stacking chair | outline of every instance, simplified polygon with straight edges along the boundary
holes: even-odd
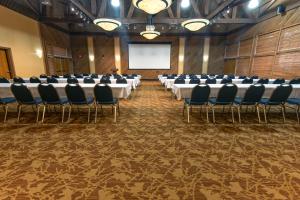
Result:
[[[85,77],[83,81],[84,83],[89,84],[94,84],[95,82],[93,78],[91,77]]]
[[[176,76],[172,75],[169,75],[168,74],[167,79],[175,79]],[[129,78],[131,76],[128,76],[128,80]]]
[[[281,84],[285,83],[285,79],[281,78],[277,78],[279,79],[275,79],[273,82],[273,84]]]
[[[192,78],[194,79],[190,79],[189,84],[200,84],[200,79],[196,78]]]
[[[66,98],[60,98],[57,92],[57,91],[52,84],[48,84],[44,83],[38,85],[38,90],[43,103],[43,107],[42,122],[43,124],[45,116],[46,108],[50,106],[58,106],[62,107],[62,123],[64,122],[65,108],[68,104],[68,99]]]
[[[135,74],[131,74],[134,76],[132,77],[137,77],[139,75]]]
[[[219,79],[223,79],[224,77],[224,75],[218,75],[214,78]]]
[[[42,103],[42,102],[41,98],[36,97],[35,99],[32,95],[32,94],[28,88],[24,85],[20,83],[15,83],[11,85],[11,90],[17,101],[18,105],[17,109],[18,111],[18,123],[20,120],[20,116],[22,109],[23,106],[32,106],[33,109],[34,105],[37,109],[37,114],[36,121],[38,124],[39,116],[40,107]]]
[[[267,78],[262,78],[258,80],[257,83],[264,84],[268,84],[269,83],[269,79]]]
[[[240,78],[238,79],[246,79],[247,77],[243,75],[238,77]]]
[[[10,83],[9,80],[4,77],[0,77],[0,83]]]
[[[58,80],[56,78],[52,77],[47,77],[47,83],[58,83]]]
[[[40,78],[47,78],[48,77],[47,74],[42,74],[41,73]]]
[[[84,73],[81,75],[85,76],[89,76],[89,74],[88,73]]]
[[[99,78],[98,74],[93,73],[93,75],[92,73],[90,77],[94,79],[95,79]]]
[[[116,81],[117,84],[127,84],[127,80],[124,78],[118,78]]]
[[[267,106],[269,106],[268,110],[268,114],[272,106],[277,106],[281,107],[282,114],[283,118],[283,122],[285,123],[285,104],[292,91],[292,86],[288,84],[281,84],[281,85],[276,87],[276,88],[273,92],[270,98],[265,98],[261,99],[260,103],[263,107],[265,122],[266,124],[267,122],[267,116],[266,112]]]
[[[208,75],[204,74],[202,74],[201,77],[201,79],[208,79],[209,78]]]
[[[207,84],[216,84],[217,82],[216,78],[209,78],[204,82]]]
[[[224,110],[225,105],[226,106],[229,106],[231,110],[232,116],[232,121],[234,124],[234,112],[233,105],[236,94],[238,89],[236,85],[231,83],[227,83],[221,87],[218,94],[216,98],[211,98],[209,99],[209,103],[210,103],[213,115],[213,123],[215,123],[215,114],[214,110],[215,106],[222,106]]]
[[[113,99],[113,95],[112,90],[110,86],[101,84],[97,84],[94,88],[95,104],[96,109],[95,112],[95,124],[97,121],[97,114],[99,105],[101,106],[102,116],[103,114],[103,110],[102,106],[109,105],[111,105],[114,111],[114,122],[116,122],[117,114],[117,109],[119,114],[120,114],[119,102],[118,99],[114,98]]]
[[[221,81],[221,85],[222,84],[232,83],[232,79],[228,77],[227,78],[223,78]]]
[[[13,82],[16,83],[25,83],[24,79],[20,77],[17,76],[13,78]]]
[[[76,74],[75,77],[78,79],[82,79],[83,77],[84,76],[80,74]]]
[[[261,123],[260,115],[259,110],[259,103],[263,95],[265,90],[265,86],[262,84],[256,84],[252,85],[249,85],[251,86],[247,89],[245,94],[243,98],[237,97],[235,98],[234,102],[237,107],[238,115],[239,119],[239,123],[241,123],[241,112],[242,106],[247,106],[247,110],[248,108],[248,106],[254,106],[256,110],[258,117],[259,123]]]
[[[290,98],[287,100],[288,106],[286,106],[294,109],[295,109],[298,123],[300,123],[299,117],[300,105],[300,98]],[[289,106],[290,105],[292,106]]]
[[[54,74],[50,76],[54,78],[59,78],[59,76],[60,75]]]
[[[69,74],[65,74],[64,73],[63,78],[71,78],[71,75]]]
[[[133,75],[129,75],[128,74],[127,79],[135,79]],[[175,79],[172,77],[168,76],[167,79]]]
[[[231,79],[235,79],[235,75],[231,74],[226,76],[228,77],[227,78]]]
[[[124,77],[127,77],[129,75],[125,73],[121,75]],[[165,77],[168,75],[166,74],[161,75],[164,77]]]
[[[41,80],[37,77],[34,76],[29,78],[31,79],[29,80],[31,84],[32,83],[41,83]]]
[[[71,77],[67,79],[67,83],[70,84],[74,84],[78,83],[78,82],[77,78]]]
[[[300,78],[296,78],[292,79],[289,83],[290,84],[300,84]]]
[[[252,77],[251,75],[251,79],[256,79],[260,78],[256,75],[253,75]]]
[[[253,79],[251,78],[246,78],[240,83],[245,84],[252,84],[253,83]]]
[[[2,105],[5,113],[4,118],[4,123],[6,122],[8,110],[8,105],[16,102],[16,99],[12,97],[7,97],[5,98],[0,98],[0,105]]]
[[[108,77],[109,78],[103,77],[100,79],[100,83],[103,84],[111,84],[110,78]]]
[[[88,124],[90,120],[90,113],[94,102],[94,98],[92,97],[86,97],[84,91],[79,84],[67,84],[65,88],[65,89],[68,99],[70,106],[68,120],[69,122],[73,106],[78,106],[76,107],[83,106],[88,106]]]
[[[205,106],[206,110],[207,122],[209,122],[208,109],[208,101],[210,93],[210,87],[206,84],[202,84],[195,86],[192,91],[191,98],[186,98],[184,101],[183,114],[184,116],[184,111],[186,107],[187,110],[188,124],[190,120],[190,115],[189,117],[190,111],[190,107],[195,106],[200,106],[200,114],[202,110],[202,106]]]
[[[177,78],[176,80],[175,78],[174,84],[185,84],[185,79],[181,78]]]

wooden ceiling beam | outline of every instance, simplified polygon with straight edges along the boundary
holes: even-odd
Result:
[[[180,18],[181,16],[181,1],[183,0],[177,0],[176,3],[177,3],[176,8],[176,14],[177,18]]]
[[[127,18],[132,18],[133,13],[135,8],[133,4],[131,3],[127,16]]]
[[[209,19],[211,19],[215,17],[216,16],[225,9],[232,4],[235,0],[227,0],[225,1],[210,13],[207,17]]]
[[[190,0],[190,2],[197,17],[202,17],[202,16],[198,7],[195,1],[196,0]]]
[[[93,15],[97,15],[97,0],[91,0],[91,12]]]
[[[25,0],[25,1],[28,6],[35,14],[39,16],[40,14],[39,9],[38,9],[31,3],[33,2],[29,0]]]
[[[107,6],[107,0],[102,0],[100,8],[99,7],[98,17],[104,17],[105,15],[106,10]]]
[[[175,18],[175,17],[171,8],[170,6],[167,10],[168,12],[169,17],[171,18]]]
[[[96,19],[95,18],[95,16],[89,11],[78,2],[79,1],[74,0],[70,0],[71,3],[75,6],[82,12],[92,20]]]

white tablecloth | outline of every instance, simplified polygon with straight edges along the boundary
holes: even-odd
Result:
[[[158,75],[158,78],[161,83],[164,84],[167,79],[168,78],[161,75]],[[195,75],[196,77],[200,79],[201,77],[201,75]],[[190,79],[189,75],[186,75],[186,79]],[[170,80],[174,80],[179,77],[177,76],[176,75],[175,79],[168,79]],[[208,76],[211,78],[215,78],[217,76]],[[235,79],[237,79],[240,77],[236,76],[235,75]],[[224,78],[227,78],[227,75],[224,75]],[[205,79],[204,79],[202,80],[207,80]],[[222,80],[221,78],[220,80]]]
[[[179,100],[183,98],[189,98],[191,97],[192,89],[198,84],[174,84],[172,90],[172,92],[177,98]],[[268,99],[271,95],[273,91],[280,84],[265,84],[265,91],[263,97]],[[210,93],[210,97],[217,97],[219,90],[223,85],[224,84],[210,84],[211,91]],[[237,96],[238,97],[244,97],[245,92],[251,84],[237,84],[238,89]],[[290,96],[291,97],[295,97],[300,98],[300,85],[291,85],[293,86],[293,90]]]
[[[130,96],[131,92],[131,88],[129,84],[108,84],[112,89],[113,94],[114,98],[127,98]],[[0,97],[13,97],[13,95],[10,88],[11,84],[9,83],[1,83],[0,86]],[[86,96],[94,96],[94,91],[93,91],[95,84],[80,84],[80,85],[84,90]],[[53,84],[53,85],[56,89],[60,97],[66,97],[65,89],[66,83],[56,83],[58,84]],[[29,89],[34,97],[39,97],[39,93],[37,88],[39,84],[33,83],[25,83],[25,84]]]

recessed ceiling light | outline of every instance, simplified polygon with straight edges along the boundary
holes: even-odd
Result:
[[[188,8],[190,5],[190,0],[182,0],[181,5],[182,8]]]
[[[120,1],[118,0],[111,0],[111,5],[115,7],[119,7],[120,5]]]
[[[249,10],[250,9],[254,9],[258,7],[259,5],[259,0],[250,0],[249,4],[248,5]]]

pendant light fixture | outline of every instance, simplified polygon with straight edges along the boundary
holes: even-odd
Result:
[[[209,20],[205,19],[189,19],[191,20],[187,20],[181,23],[182,27],[183,27],[191,31],[197,31],[206,26],[209,24]]]
[[[146,30],[140,33],[140,35],[144,37],[149,40],[151,40],[159,36],[160,34],[160,32],[156,31],[155,32],[155,27],[152,22],[152,16],[151,16],[147,19],[149,20],[149,24],[147,25],[146,26]]]
[[[140,9],[144,11],[149,14],[156,14],[161,11],[165,9],[169,8],[174,0],[132,0],[132,2],[135,7]]]
[[[121,26],[121,22],[118,21],[114,19],[104,18],[99,18],[94,20],[94,24],[98,25],[98,26],[107,31],[112,31]]]

